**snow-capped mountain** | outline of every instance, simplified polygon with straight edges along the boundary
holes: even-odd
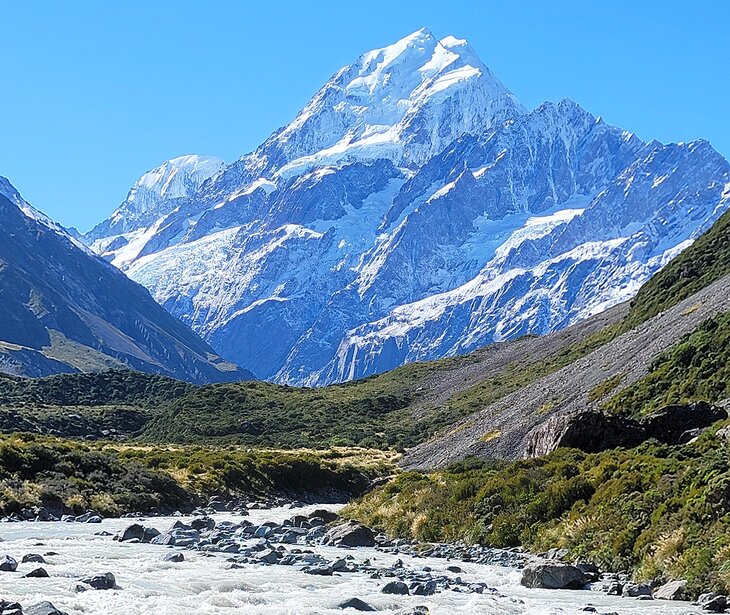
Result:
[[[146,201],[144,222],[126,204],[87,237],[92,247],[149,289],[160,303],[195,329],[223,355],[263,377],[282,382],[314,385],[364,376],[408,362],[461,353],[496,340],[558,329],[632,296],[642,283],[705,229],[730,205],[730,166],[706,141],[666,145],[644,141],[591,115],[570,100],[544,104],[529,113],[479,59],[466,42],[449,37],[439,41],[425,28],[390,46],[369,52],[336,73],[287,127],[278,130],[255,151],[216,171],[172,204],[162,196]]]
[[[146,289],[130,280],[118,270],[86,249],[78,246],[77,241],[47,217],[30,206],[4,177],[0,177],[0,323],[0,372],[31,376],[119,367],[129,367],[201,383],[251,378],[250,373],[222,360],[210,346],[156,303]]]

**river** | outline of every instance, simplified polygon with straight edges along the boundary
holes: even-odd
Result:
[[[497,589],[501,595],[471,594],[446,591],[428,597],[384,595],[380,591],[385,581],[359,573],[324,576],[308,575],[289,566],[246,564],[237,569],[227,569],[226,555],[206,555],[200,552],[183,550],[186,560],[180,564],[161,561],[170,548],[155,545],[122,543],[94,534],[101,531],[115,533],[134,521],[129,519],[108,519],[99,524],[61,523],[0,523],[0,555],[8,554],[20,562],[24,554],[57,552],[46,557],[47,564],[20,563],[17,572],[0,572],[0,598],[27,605],[46,600],[70,615],[165,615],[198,614],[295,615],[356,614],[355,610],[342,611],[337,605],[348,598],[357,597],[377,608],[379,612],[392,613],[406,607],[426,605],[432,615],[479,614],[530,615],[583,614],[586,605],[593,605],[599,613],[676,615],[701,612],[687,603],[658,601],[641,601],[585,591],[558,591],[527,589],[520,586],[520,572],[513,568],[400,556],[406,566],[420,567],[429,566],[436,572],[447,574],[446,566],[459,563],[463,580],[485,583]],[[367,559],[387,566],[398,558],[371,548],[346,550],[330,547],[316,547],[317,551],[330,558],[351,554],[359,561]],[[121,589],[74,592],[75,580],[84,575],[113,572]],[[319,507],[309,506],[295,511],[282,508],[252,511],[246,519],[254,522],[281,521],[295,513],[305,513]],[[165,532],[178,517],[146,519],[145,525]],[[23,574],[40,565],[48,571],[50,578],[22,578]],[[242,517],[219,513],[215,520],[241,521]]]

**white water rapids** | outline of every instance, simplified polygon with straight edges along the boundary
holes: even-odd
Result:
[[[588,605],[594,605],[599,613],[677,615],[700,612],[698,608],[682,602],[640,601],[585,591],[558,591],[527,589],[520,586],[520,573],[517,569],[400,555],[405,565],[416,567],[430,566],[434,572],[448,574],[446,567],[456,563],[464,571],[458,575],[469,582],[485,582],[506,597],[445,591],[429,597],[383,595],[380,590],[386,581],[358,573],[346,573],[329,577],[308,575],[289,566],[250,564],[238,569],[226,569],[228,563],[224,554],[206,555],[197,551],[182,550],[186,561],[179,563],[162,562],[162,557],[171,550],[159,545],[119,543],[93,534],[100,531],[115,533],[135,521],[131,519],[109,519],[100,524],[60,523],[0,523],[0,556],[7,554],[20,561],[25,554],[38,553],[45,556],[47,564],[19,563],[18,572],[0,572],[0,599],[19,602],[26,606],[46,599],[70,615],[180,615],[184,614],[309,615],[356,615],[355,609],[339,610],[338,603],[353,597],[360,598],[384,613],[393,613],[402,608],[425,604],[433,615],[523,615],[578,615]],[[237,522],[245,518],[255,523],[270,521],[280,522],[294,514],[307,513],[322,505],[293,510],[284,509],[252,510],[249,517],[221,514],[215,516],[216,521],[227,520]],[[386,565],[398,558],[367,547],[347,550],[330,547],[315,547],[330,560],[350,553],[359,562],[368,559]],[[79,577],[112,571],[121,589],[74,592],[75,581]],[[165,532],[177,518],[148,518],[143,524]],[[21,578],[24,574],[39,566],[45,567],[51,578]]]

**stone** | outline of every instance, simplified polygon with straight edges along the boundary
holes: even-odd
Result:
[[[404,582],[400,581],[389,581],[380,591],[385,594],[402,595],[409,595],[410,593],[408,586]]]
[[[16,572],[18,564],[16,560],[8,555],[3,555],[5,556],[0,557],[0,571],[5,572]]]
[[[688,598],[688,597],[684,589],[687,584],[687,580],[678,580],[674,581],[670,581],[659,587],[653,592],[654,599],[675,600],[683,600]]]
[[[272,564],[277,563],[282,556],[279,552],[273,549],[269,549],[264,551],[257,557],[258,561],[263,563]]]
[[[352,609],[363,612],[374,612],[377,610],[375,608],[362,600],[358,598],[351,598],[339,604],[337,608],[344,609]]]
[[[215,528],[215,522],[213,518],[207,517],[200,517],[193,519],[190,523],[190,528],[200,531],[207,530],[211,530]]]
[[[81,578],[80,581],[96,590],[102,590],[117,589],[115,577],[111,572],[95,575],[94,575]]]
[[[582,589],[587,582],[586,576],[580,569],[574,566],[557,562],[540,562],[527,565],[522,572],[521,584],[526,587],[532,588],[553,589]]]
[[[168,553],[163,557],[163,561],[176,563],[183,562],[185,559],[184,554],[179,552],[175,552],[173,553]]]
[[[324,544],[335,546],[362,547],[371,547],[375,546],[375,534],[371,529],[357,522],[350,521],[346,523],[339,525],[329,530],[324,537]]]
[[[31,553],[23,556],[22,563],[46,563],[45,559],[42,555],[38,554]]]
[[[622,596],[627,597],[652,596],[651,587],[647,584],[628,583],[623,587]]]
[[[24,575],[24,578],[45,578],[50,577],[48,573],[43,567],[38,567],[29,572]]]
[[[144,536],[145,532],[145,528],[143,525],[135,523],[126,527],[118,536],[118,540],[121,542],[136,540],[142,543]]]
[[[51,602],[45,601],[27,607],[23,610],[24,615],[66,615],[66,613],[57,609]]]
[[[701,595],[698,597],[697,604],[704,610],[709,612],[724,613],[728,605],[727,597],[724,595],[713,593],[706,593]]]
[[[339,519],[339,515],[331,511],[324,509],[316,509],[309,515],[310,519],[315,517],[323,519],[327,523],[331,523]]]

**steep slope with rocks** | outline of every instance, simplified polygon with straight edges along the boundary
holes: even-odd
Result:
[[[5,178],[0,178],[0,323],[0,372],[29,376],[38,376],[58,373],[95,370],[124,366],[201,383],[242,379],[252,375],[222,359],[200,338],[156,303],[145,288],[133,282],[108,263],[77,245],[76,240],[30,206]]]
[[[277,131],[255,151],[216,171],[180,198],[146,202],[142,219],[125,206],[84,238],[93,248],[149,289],[163,306],[190,326],[224,356],[272,381],[318,386],[379,373],[405,363],[461,354],[492,342],[555,331],[631,298],[642,284],[712,224],[730,205],[730,165],[705,141],[667,145],[644,141],[591,115],[570,100],[544,104],[529,113],[481,61],[467,43],[449,36],[439,41],[425,28],[390,46],[369,52],[336,73],[288,126]],[[164,176],[164,166],[151,174]]]

